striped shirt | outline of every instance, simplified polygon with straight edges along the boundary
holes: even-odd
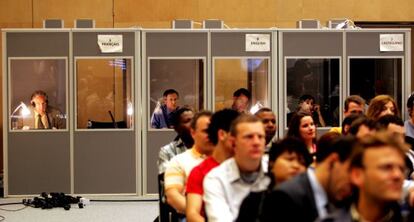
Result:
[[[176,188],[181,191],[185,192],[185,185],[188,177],[190,173],[193,168],[201,163],[206,157],[206,156],[200,153],[193,147],[185,152],[174,157],[167,165],[164,177],[165,190],[172,188]]]
[[[159,175],[160,174],[164,173],[168,162],[175,156],[184,152],[191,147],[186,147],[184,143],[180,138],[176,139],[170,143],[160,148],[159,157],[157,162],[159,171]]]

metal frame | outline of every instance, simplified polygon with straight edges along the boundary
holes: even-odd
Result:
[[[287,94],[287,90],[285,86],[287,85],[287,72],[286,68],[287,64],[287,59],[338,59],[339,61],[339,78],[338,76],[339,81],[339,85],[340,87],[342,83],[341,80],[343,75],[342,64],[342,60],[343,62],[342,56],[282,56],[284,57],[279,59],[283,59],[283,66],[280,66],[281,69],[283,69],[283,75],[281,75],[283,79],[280,82],[283,84],[279,87],[283,89],[283,92],[281,100],[283,103],[281,107],[282,109],[281,115],[282,114],[284,120],[283,125],[283,127],[279,127],[279,129],[283,129],[283,131],[287,131],[288,128],[286,124],[286,117],[287,115],[285,106],[286,108],[287,99],[286,101]],[[318,131],[321,130],[326,130],[332,127],[333,126],[326,126],[324,127],[317,127]],[[339,102],[339,109],[342,110],[342,104]],[[342,101],[342,96],[340,92],[340,94],[339,101]],[[341,88],[340,91],[341,93]]]
[[[5,73],[7,76],[7,83],[9,87],[6,86],[7,92],[8,103],[7,116],[11,113],[11,63],[12,60],[64,60],[65,62],[65,83],[66,87],[65,92],[66,93],[65,98],[66,107],[65,108],[65,115],[68,116],[69,95],[68,97],[69,89],[68,90],[69,85],[69,67],[68,69],[69,61],[68,63],[69,58],[67,57],[9,57],[5,56],[8,61],[7,70],[7,74]],[[21,132],[29,133],[51,132],[65,132],[69,131],[69,118],[66,118],[66,128],[64,129],[51,129],[29,130],[22,130],[24,129],[11,130],[11,118],[10,115],[7,119],[8,123],[8,128],[7,128],[10,133]]]
[[[135,67],[134,60],[133,56],[98,56],[100,57],[94,56],[75,56],[74,59],[74,65],[73,76],[74,84],[73,82],[74,96],[74,109],[73,114],[74,112],[74,118],[77,118],[77,109],[76,109],[78,104],[77,101],[77,89],[77,71],[75,67],[77,65],[77,61],[80,60],[103,60],[107,59],[108,60],[113,59],[111,60],[120,59],[127,59],[131,61],[131,101],[132,103],[135,99],[135,94],[134,96],[135,88],[135,87],[133,83],[135,82]],[[73,119],[74,123],[74,131],[77,132],[85,131],[89,132],[96,131],[134,131],[135,129],[134,124],[132,124],[131,128],[121,129],[114,129],[110,128],[106,129],[79,129],[77,125],[77,119]],[[136,104],[133,104],[134,112],[136,108]]]
[[[402,108],[404,109],[404,101],[406,88],[406,84],[408,81],[406,79],[406,66],[404,56],[348,56],[346,57],[347,65],[346,80],[348,84],[346,90],[346,95],[350,95],[350,83],[351,85],[350,78],[350,60],[353,59],[401,59],[401,96],[403,101],[401,101]],[[398,87],[394,87],[394,91],[398,91]],[[402,110],[401,108],[401,113],[403,113]]]
[[[216,75],[215,70],[216,60],[219,59],[225,60],[236,59],[242,60],[245,59],[245,60],[252,59],[259,59],[268,60],[267,75],[267,89],[268,89],[266,93],[269,98],[268,100],[269,102],[269,106],[272,107],[272,102],[271,83],[272,83],[271,79],[272,73],[271,75],[272,67],[272,60],[271,56],[212,56],[212,66],[211,73],[212,73],[211,77],[212,81],[211,80],[212,88],[212,94],[211,98],[212,102],[212,108],[211,110],[215,111],[215,102],[216,104],[215,95],[216,90],[215,81]]]
[[[205,82],[207,78],[206,72],[207,66],[205,57],[160,57],[156,56],[158,57],[147,57],[147,67],[148,72],[146,73],[145,74],[148,80],[149,78],[150,80],[150,76],[149,76],[151,72],[150,67],[150,61],[153,60],[202,60],[203,62],[203,82],[204,80],[203,88],[203,92],[205,96],[206,94],[206,86]],[[157,129],[151,128],[149,119],[146,122],[146,129],[149,131],[172,131],[172,129]],[[145,103],[146,105],[146,109],[145,109],[148,113],[146,114],[150,114],[151,114],[151,110],[149,110],[150,106],[149,95],[148,96]],[[150,83],[151,82],[147,81],[146,87],[147,91],[150,90]],[[206,102],[204,98],[203,105],[205,108],[206,106]],[[149,115],[146,117],[148,118],[150,116]]]

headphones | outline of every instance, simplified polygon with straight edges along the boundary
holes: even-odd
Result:
[[[46,93],[44,91],[40,90],[36,90],[31,96],[31,100],[30,104],[35,108],[36,106],[35,102],[32,100],[37,96],[41,96],[45,98],[45,101],[47,105],[48,103],[48,97]]]

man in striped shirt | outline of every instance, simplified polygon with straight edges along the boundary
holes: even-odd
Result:
[[[191,125],[191,134],[194,140],[194,146],[185,152],[174,157],[167,165],[164,177],[165,191],[167,199],[167,203],[173,207],[178,213],[184,213],[186,208],[186,201],[184,193],[187,179],[192,169],[203,161],[207,156],[211,155],[214,147],[208,138],[207,129],[210,122],[211,112],[204,111],[198,113],[195,115]]]

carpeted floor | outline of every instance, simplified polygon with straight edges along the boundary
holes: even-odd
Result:
[[[71,209],[67,211],[62,208],[47,209],[43,210],[39,208],[25,207],[24,204],[0,206],[0,221],[15,222],[31,221],[48,222],[95,222],[125,222],[129,221],[146,222],[152,222],[158,215],[158,202],[145,200],[145,201],[112,202],[96,202],[92,201],[81,210],[77,205],[71,205]],[[9,203],[16,203],[21,202],[22,199],[12,198],[0,198],[0,204]]]

